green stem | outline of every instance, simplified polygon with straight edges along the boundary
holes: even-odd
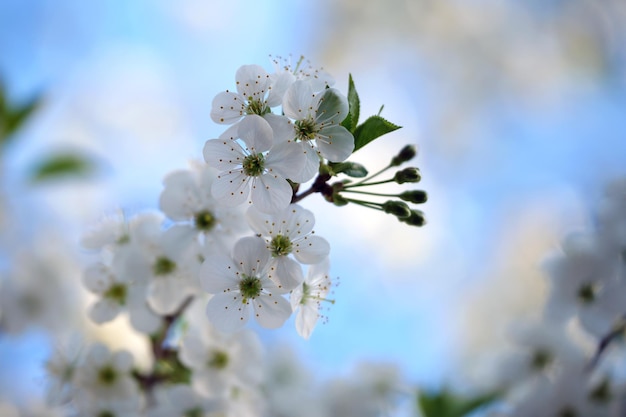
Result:
[[[341,191],[355,193],[360,194],[376,196],[383,197],[398,197],[398,195],[396,194],[389,194],[377,193],[361,191],[346,189],[345,189]]]
[[[392,178],[392,179],[369,183],[359,182],[361,183],[349,184],[344,185],[344,189],[352,188],[356,187],[369,186],[383,184],[393,182],[396,180]]]

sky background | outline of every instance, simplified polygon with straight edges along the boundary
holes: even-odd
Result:
[[[259,64],[272,71],[270,56],[304,56],[336,77],[336,86],[346,93],[348,74],[353,76],[361,101],[361,117],[376,114],[384,103],[383,116],[404,127],[350,157],[373,172],[383,167],[404,144],[416,144],[420,155],[411,163],[421,168],[423,180],[418,186],[430,195],[424,207],[428,223],[423,229],[405,227],[391,217],[358,207],[335,208],[316,194],[301,203],[316,213],[316,232],[331,243],[331,274],[341,282],[334,290],[335,305],[325,313],[330,320],[317,328],[309,342],[299,339],[291,321],[279,331],[260,331],[269,347],[292,345],[305,364],[324,378],[347,372],[362,360],[397,364],[411,382],[430,388],[449,383],[468,388],[483,381],[492,357],[505,348],[505,328],[513,320],[539,313],[544,289],[540,263],[566,233],[591,223],[590,213],[608,180],[626,175],[626,116],[624,33],[625,7],[615,0],[598,9],[592,1],[500,2],[332,0],[316,2],[178,1],[109,1],[105,2],[11,0],[0,2],[0,76],[12,101],[19,102],[43,93],[45,103],[0,156],[0,187],[11,221],[3,223],[3,237],[18,247],[30,247],[43,238],[68,246],[68,252],[83,255],[74,247],[81,232],[103,214],[121,207],[131,213],[156,208],[163,178],[171,170],[187,168],[189,159],[200,159],[203,144],[224,130],[210,120],[211,101],[218,92],[234,87],[234,73],[242,64]],[[42,376],[36,370],[47,353],[46,339],[35,333],[20,337],[0,335],[0,393],[9,398],[17,392],[36,392]],[[28,180],[33,165],[43,157],[65,150],[81,151],[97,162],[98,174],[87,179],[33,186]]]

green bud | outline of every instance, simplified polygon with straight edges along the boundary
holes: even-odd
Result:
[[[411,226],[415,226],[420,227],[424,225],[426,223],[423,212],[419,210],[411,210],[409,216],[405,218],[399,218],[400,221],[405,223]]]
[[[394,181],[399,184],[402,184],[406,182],[413,183],[419,182],[421,179],[421,177],[419,169],[414,167],[410,167],[397,172],[394,176]]]
[[[402,148],[398,155],[394,156],[391,161],[390,166],[398,166],[405,162],[409,161],[416,156],[417,152],[415,146],[411,145],[407,145]]]
[[[332,200],[333,204],[337,206],[344,206],[348,204],[349,203],[344,197],[337,193],[335,193],[334,195],[333,193]]]
[[[411,191],[406,191],[398,195],[401,200],[416,204],[426,203],[427,199],[427,195],[425,191],[421,190],[409,190]]]
[[[390,201],[385,202],[382,206],[382,208],[385,213],[392,214],[400,219],[408,218],[411,214],[411,211],[407,204],[403,202],[399,201]]]

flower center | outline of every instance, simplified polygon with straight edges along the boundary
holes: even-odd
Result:
[[[102,383],[104,385],[112,385],[115,381],[117,378],[117,374],[114,368],[109,365],[107,365],[99,369],[98,374],[98,381]]]
[[[246,114],[250,115],[254,114],[262,116],[271,112],[271,109],[267,106],[266,102],[259,99],[255,99],[254,97],[250,96],[248,99],[248,103],[245,109]]]
[[[203,410],[199,407],[197,407],[186,411],[184,414],[184,417],[202,417],[205,415]]]
[[[258,176],[262,174],[264,170],[264,156],[261,154],[252,154],[245,157],[242,165],[245,175],[250,176]]]
[[[544,369],[548,365],[549,365],[552,360],[552,355],[547,351],[542,349],[538,349],[540,350],[535,351],[531,360],[531,366],[536,369]]]
[[[578,299],[584,304],[590,304],[595,300],[597,289],[593,284],[586,284],[579,288],[578,294]]]
[[[243,279],[239,282],[239,288],[243,298],[242,302],[247,303],[248,299],[253,299],[259,296],[261,292],[262,288],[261,280],[259,278],[252,276],[243,275]]]
[[[125,285],[119,283],[112,286],[105,292],[104,297],[111,299],[117,302],[122,306],[125,302],[127,293],[127,289]]]
[[[308,118],[303,120],[299,120],[295,122],[296,139],[302,141],[314,139],[319,130],[318,129],[313,118]]]
[[[203,231],[208,231],[212,229],[216,224],[216,220],[212,213],[207,210],[205,210],[195,214],[194,221],[196,228]]]
[[[176,263],[164,256],[159,256],[156,260],[155,264],[153,266],[153,271],[155,275],[166,275],[172,273],[176,267]]]
[[[215,350],[212,352],[212,356],[208,363],[209,367],[219,370],[224,369],[228,365],[229,359],[228,355],[225,351]]]
[[[271,244],[271,252],[273,257],[285,256],[292,252],[292,243],[290,239],[286,236],[279,234],[272,239]]]

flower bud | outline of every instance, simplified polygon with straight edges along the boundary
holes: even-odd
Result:
[[[332,197],[332,201],[335,206],[344,206],[348,204],[349,202],[342,196],[338,193],[334,193]]]
[[[416,156],[417,152],[415,146],[411,145],[407,145],[402,148],[398,155],[394,156],[391,161],[390,166],[398,166],[405,162],[409,161]]]
[[[400,219],[403,219],[411,215],[411,211],[407,204],[403,202],[399,201],[391,201],[391,200],[384,203],[381,207],[385,213],[392,214]]]
[[[419,169],[414,167],[410,167],[397,172],[394,177],[394,181],[399,184],[402,184],[406,182],[413,183],[419,182],[421,179],[421,177]]]
[[[423,212],[419,210],[411,210],[409,216],[405,218],[399,218],[400,221],[405,223],[411,226],[416,226],[420,227],[424,225],[426,223]]]
[[[398,195],[401,200],[416,204],[426,203],[427,199],[427,193],[422,190],[409,190],[411,191],[406,191]]]

